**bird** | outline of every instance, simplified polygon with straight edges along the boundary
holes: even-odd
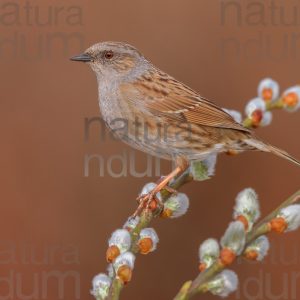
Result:
[[[248,150],[258,150],[271,153],[288,160],[300,166],[300,162],[286,152],[263,141],[254,134],[251,130],[234,120],[232,116],[216,104],[205,98],[188,86],[161,70],[152,63],[136,48],[128,43],[107,41],[94,44],[82,53],[71,58],[72,61],[84,62],[89,65],[96,75],[98,86],[99,105],[104,121],[117,137],[134,148],[163,159],[171,160],[176,163],[173,171],[158,182],[157,187],[147,196],[148,202],[160,191],[167,186],[170,181],[188,168],[191,162],[205,160],[211,155],[226,152],[240,152]]]

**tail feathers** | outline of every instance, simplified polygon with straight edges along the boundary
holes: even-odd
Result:
[[[285,151],[278,148],[269,144],[263,142],[257,139],[251,138],[252,139],[248,139],[244,140],[245,143],[261,151],[265,152],[269,152],[274,154],[280,157],[290,161],[294,163],[299,166],[300,166],[300,161],[296,159],[289,154]]]

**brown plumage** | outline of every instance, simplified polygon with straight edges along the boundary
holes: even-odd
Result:
[[[285,152],[261,141],[251,131],[235,121],[228,113],[187,86],[157,68],[152,64],[134,47],[124,43],[116,42],[104,42],[92,46],[83,54],[72,59],[87,62],[95,72],[97,76],[99,91],[99,102],[103,117],[110,128],[123,140],[132,146],[153,155],[168,159],[180,159],[181,161],[202,160],[212,154],[229,151],[259,150],[272,153],[300,165],[298,161]],[[126,132],[119,130],[116,120],[126,121]]]

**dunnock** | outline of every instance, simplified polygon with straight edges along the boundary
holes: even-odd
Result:
[[[98,83],[99,103],[103,118],[108,126],[117,136],[130,145],[140,150],[165,159],[171,159],[176,161],[176,169],[161,181],[151,195],[154,196],[158,191],[166,186],[169,181],[187,168],[190,161],[195,160],[202,160],[215,153],[231,151],[258,150],[272,153],[300,165],[298,161],[282,150],[261,141],[251,131],[235,121],[231,116],[215,104],[204,98],[187,86],[156,67],[150,62],[135,48],[128,44],[120,42],[104,42],[93,45],[82,54],[71,58],[71,60],[86,62],[92,68],[96,75]]]

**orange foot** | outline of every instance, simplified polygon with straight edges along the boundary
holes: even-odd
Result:
[[[149,193],[145,195],[142,195],[137,198],[138,203],[139,203],[138,207],[133,215],[133,217],[140,215],[140,214],[144,208],[154,210],[160,206],[162,205],[160,201],[156,196],[156,194],[160,192],[161,190],[165,189],[172,193],[178,193],[175,190],[167,186],[169,182],[177,176],[184,171],[181,167],[176,167],[170,174],[165,177],[164,177],[158,181],[156,187]]]

